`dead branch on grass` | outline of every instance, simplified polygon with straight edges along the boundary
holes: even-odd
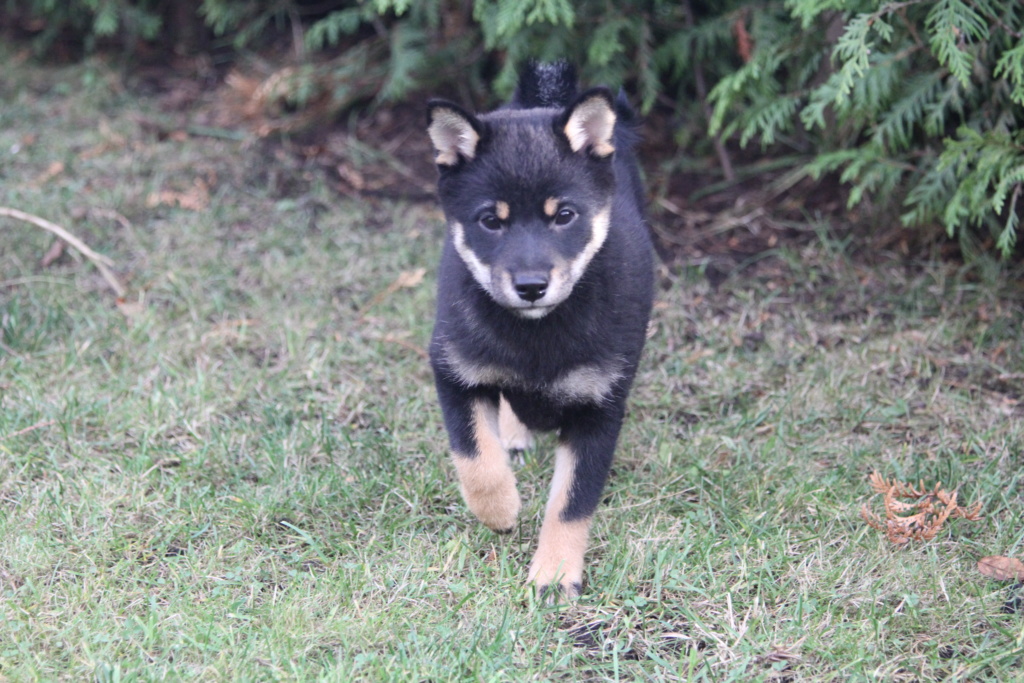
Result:
[[[73,247],[93,263],[109,286],[113,289],[119,298],[123,298],[126,293],[126,289],[109,268],[114,265],[112,260],[92,250],[81,240],[62,227],[43,218],[16,209],[5,207],[0,207],[0,216],[5,216],[33,224],[56,235]]]
[[[401,289],[406,288],[414,288],[421,284],[426,273],[426,268],[420,268],[409,271],[402,271],[396,279],[386,288],[378,293],[366,304],[362,308],[359,313],[359,319],[365,321],[367,313],[373,308]]]
[[[20,436],[45,427],[50,426],[56,423],[56,420],[49,420],[41,421],[27,427],[0,437],[0,441]]]
[[[921,481],[916,488],[910,484],[884,478],[876,471],[871,474],[869,481],[876,494],[883,495],[885,516],[884,520],[870,510],[866,504],[861,507],[861,517],[871,527],[886,534],[886,538],[895,545],[902,546],[912,540],[925,541],[934,539],[947,519],[959,517],[971,521],[980,521],[981,502],[968,507],[958,505],[958,490],[946,491],[939,482],[929,491]]]

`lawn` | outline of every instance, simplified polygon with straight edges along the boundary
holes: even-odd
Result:
[[[524,587],[552,466],[553,438],[543,437],[517,468],[525,505],[519,529],[508,537],[493,534],[474,521],[459,497],[424,350],[432,324],[435,266],[445,227],[433,203],[339,194],[326,173],[278,147],[218,130],[185,130],[156,97],[129,88],[101,63],[41,68],[6,50],[0,89],[0,204],[59,223],[111,260],[128,293],[120,301],[90,261],[70,247],[43,266],[53,235],[22,221],[0,217],[0,679],[449,681],[514,680],[901,681],[1014,679],[1024,663],[1024,619],[1011,584],[985,578],[975,566],[983,555],[1024,556],[1024,293],[1019,272],[982,260],[967,265],[902,255],[862,254],[821,221],[807,224],[820,238],[776,247],[714,287],[698,264],[662,265],[654,323],[606,495],[595,524],[584,596],[570,605],[546,606]],[[961,502],[982,502],[981,521],[948,520],[934,539],[895,546],[860,518],[861,505],[881,506],[867,479],[872,474],[958,489]]]

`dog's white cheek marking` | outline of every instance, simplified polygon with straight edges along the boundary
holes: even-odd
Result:
[[[574,286],[582,276],[590,262],[601,248],[607,239],[610,227],[611,206],[607,206],[595,214],[591,222],[591,234],[583,248],[573,259],[557,262],[552,272],[547,295],[538,303],[549,304],[558,304],[565,300],[571,293]]]
[[[571,598],[578,595],[578,588],[582,582],[584,559],[592,517],[568,522],[562,520],[561,515],[566,506],[574,477],[575,455],[569,446],[562,444],[556,449],[554,474],[552,480],[550,496],[547,504],[536,551],[529,570],[529,578],[538,588],[554,584],[560,585],[563,595]]]
[[[580,278],[592,259],[602,247],[607,238],[609,232],[611,207],[607,206],[596,213],[591,223],[591,236],[579,255],[572,259],[569,266],[570,278],[573,285]]]
[[[470,510],[483,524],[494,531],[507,532],[514,528],[521,505],[521,501],[516,486],[516,478],[510,464],[507,452],[501,443],[498,431],[498,408],[488,401],[478,400],[473,407],[473,428],[478,452],[475,457],[468,457],[464,454],[453,453],[453,460],[459,479],[461,492]]]
[[[497,271],[492,277],[492,288],[489,290],[492,294],[494,299],[503,306],[519,310],[516,304],[522,302],[515,290],[512,281],[512,277],[509,271],[501,269],[496,269]]]
[[[481,261],[468,245],[465,238],[465,228],[460,222],[452,221],[450,226],[456,251],[460,257],[469,269],[474,278],[486,291],[490,292],[492,283],[491,272],[489,267]]]

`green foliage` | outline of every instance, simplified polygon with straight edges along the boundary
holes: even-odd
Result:
[[[730,0],[714,3],[668,0],[639,0],[615,4],[602,0],[335,0],[315,4],[297,0],[201,0],[192,11],[198,27],[236,48],[290,40],[301,68],[294,71],[289,102],[299,107],[330,90],[335,103],[396,101],[417,90],[452,88],[483,105],[512,93],[518,66],[526,59],[567,59],[579,65],[583,80],[627,87],[646,113],[659,101],[677,106],[679,120],[693,121],[679,137],[703,137],[701,103],[709,87],[711,133],[746,144],[793,147],[812,159],[805,168],[812,175],[836,171],[850,185],[849,202],[885,209],[902,202],[901,217],[908,226],[940,222],[951,234],[980,225],[993,228],[999,250],[1006,255],[1014,243],[1019,215],[1021,130],[1024,117],[1024,10],[1018,0]],[[42,51],[67,32],[81,34],[88,50],[101,38],[161,39],[168,4],[159,0],[0,0],[7,5],[1,16],[45,18],[35,44]]]
[[[879,209],[896,200],[903,203],[902,221],[909,226],[941,221],[951,236],[975,225],[995,227],[995,246],[1005,257],[1014,246],[1021,207],[1017,200],[1024,186],[1024,139],[1017,133],[1024,121],[1024,13],[1014,0],[933,0],[838,2],[831,0],[787,0],[784,10],[772,4],[776,12],[798,21],[774,22],[771,34],[752,23],[756,49],[751,61],[719,81],[710,96],[715,108],[710,127],[726,134],[739,133],[741,145],[755,138],[768,147],[788,135],[797,136],[816,155],[806,168],[813,175],[842,170],[841,179],[851,184],[850,206],[869,199]]]
[[[1017,46],[1006,50],[1000,58],[993,73],[994,78],[1004,78],[1011,84],[1010,99],[1017,104],[1024,106],[1024,40],[1018,40]]]
[[[199,15],[204,19],[207,26],[218,36],[230,35],[232,45],[237,48],[245,47],[266,31],[271,24],[287,21],[287,4],[246,2],[245,0],[202,0],[198,9]]]
[[[970,222],[976,223],[988,216],[1006,215],[1006,220],[997,236],[997,248],[1005,254],[1016,244],[1019,217],[1017,203],[1024,184],[1024,134],[1018,131],[992,130],[982,133],[966,125],[958,129],[956,138],[947,140],[936,170],[951,170],[959,182],[945,207],[943,219],[948,228]]]
[[[97,41],[117,35],[121,44],[128,46],[138,40],[152,40],[158,36],[163,26],[160,10],[161,0],[7,0],[0,13],[0,18],[31,20],[45,19],[44,27],[34,39],[34,49],[41,54],[45,53],[61,38],[69,35],[80,39],[86,51],[95,49]]]
[[[936,0],[925,18],[925,27],[930,37],[930,45],[933,53],[941,64],[966,88],[969,84],[973,56],[964,46],[965,42],[974,42],[986,39],[988,35],[988,25],[984,18],[969,3],[958,0]]]
[[[351,36],[358,31],[365,21],[372,17],[363,7],[348,7],[331,13],[311,25],[305,33],[305,44],[311,50],[319,50],[339,44],[343,37]]]

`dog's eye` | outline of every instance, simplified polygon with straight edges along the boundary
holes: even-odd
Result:
[[[494,214],[485,214],[479,218],[479,224],[486,229],[492,231],[499,231],[502,227],[502,221]]]
[[[571,209],[567,208],[561,208],[556,215],[554,221],[556,226],[563,227],[569,225],[577,217],[577,213]]]

